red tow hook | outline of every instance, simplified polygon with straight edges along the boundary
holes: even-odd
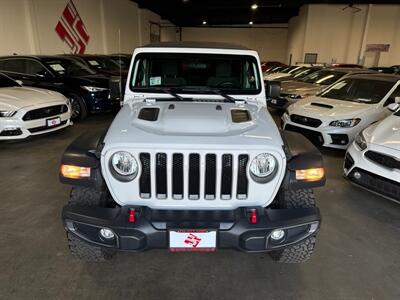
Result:
[[[255,209],[251,209],[250,212],[250,218],[249,220],[251,224],[256,224],[258,221],[257,210]]]
[[[129,223],[135,223],[135,208],[130,208],[129,219],[128,218]]]

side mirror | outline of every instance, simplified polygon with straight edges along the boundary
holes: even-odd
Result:
[[[47,78],[51,75],[45,70],[41,71],[40,71],[36,73],[36,76],[40,78]]]
[[[23,85],[23,81],[19,80],[15,80],[18,84],[22,86]]]
[[[266,95],[267,99],[276,99],[280,97],[281,85],[279,81],[266,81],[265,83]]]
[[[389,110],[392,112],[396,112],[400,107],[400,104],[398,103],[392,103],[388,105],[387,108]],[[400,98],[400,97],[396,97],[396,98]]]

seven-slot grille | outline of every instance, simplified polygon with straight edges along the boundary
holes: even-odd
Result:
[[[198,199],[212,200],[219,199],[223,200],[236,199],[246,199],[248,194],[248,182],[246,171],[249,158],[247,154],[234,155],[232,154],[218,154],[210,153],[203,155],[197,153],[193,153],[186,155],[179,153],[168,154],[164,153],[140,153],[139,158],[142,170],[139,180],[139,189],[140,197],[146,199],[154,197],[158,199],[166,199],[170,197],[175,200],[180,200],[186,198],[190,200],[200,200]]]
[[[400,160],[397,159],[391,156],[381,153],[373,151],[367,151],[365,154],[366,157],[371,160],[378,164],[391,169],[400,169]]]
[[[314,127],[314,128],[319,127],[322,123],[322,121],[318,119],[313,118],[299,115],[295,114],[289,115],[292,122],[307,126]]]

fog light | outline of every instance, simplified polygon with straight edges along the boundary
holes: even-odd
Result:
[[[100,231],[100,235],[105,239],[109,240],[114,238],[115,236],[115,235],[112,230],[111,230],[107,228],[102,228]]]
[[[359,172],[355,172],[354,174],[354,178],[358,180],[361,178],[361,174]]]
[[[285,235],[285,231],[281,229],[277,229],[273,231],[272,230],[271,236],[270,234],[271,239],[276,240],[281,240]]]

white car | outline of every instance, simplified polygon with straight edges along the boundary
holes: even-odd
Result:
[[[217,43],[173,42],[152,44],[135,49],[123,106],[105,134],[89,133],[79,138],[63,154],[60,178],[62,182],[73,186],[68,205],[63,209],[63,218],[72,254],[82,259],[100,261],[107,259],[117,250],[141,251],[154,248],[165,248],[171,251],[212,251],[229,248],[247,252],[270,251],[274,260],[281,262],[302,262],[310,257],[316,241],[315,237],[319,224],[319,213],[316,207],[312,189],[324,184],[325,178],[321,154],[307,139],[296,133],[280,132],[266,109],[266,89],[263,83],[258,53],[247,48]],[[280,86],[269,83],[267,96],[278,96]]]
[[[360,133],[356,138],[354,142],[348,149],[345,157],[344,170],[344,175],[353,183],[396,202],[400,203],[400,109],[399,111],[380,122],[369,127]],[[398,104],[390,104],[393,110],[400,107]]]
[[[61,94],[56,92],[43,89],[28,87],[23,87],[17,82],[3,74],[0,74],[0,140],[8,140],[23,139],[32,135],[36,135],[55,131],[66,127],[72,124],[70,120],[71,114],[70,106],[68,100]]]
[[[306,136],[315,144],[321,146],[342,149],[346,149],[360,131],[372,124],[386,117],[391,114],[387,107],[389,104],[400,101],[400,76],[383,74],[360,74],[347,77],[335,83],[316,96],[311,96],[301,100],[289,106],[287,110],[282,117],[282,126],[285,130],[289,130],[299,132]]]
[[[297,65],[299,66],[292,66],[288,67],[280,72],[274,73],[265,74],[263,77],[264,81],[269,81],[274,80],[281,79],[285,77],[290,77],[301,72],[305,69],[305,66],[301,65]]]

